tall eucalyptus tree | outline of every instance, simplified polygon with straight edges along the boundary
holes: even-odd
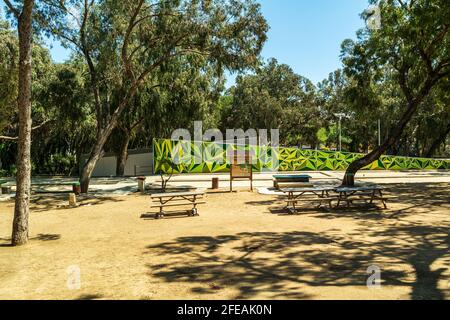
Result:
[[[260,5],[252,0],[233,1],[205,0],[161,0],[157,1],[143,0],[127,0],[123,1],[103,0],[79,0],[66,7],[62,1],[55,5],[66,12],[67,23],[55,25],[52,29],[55,35],[61,38],[67,46],[82,54],[88,67],[90,76],[90,87],[94,100],[97,124],[97,137],[89,157],[82,170],[80,179],[82,192],[88,192],[90,178],[97,162],[101,156],[105,145],[112,132],[118,125],[124,111],[128,108],[139,88],[166,63],[177,57],[200,57],[220,68],[241,70],[255,65],[266,38],[267,24],[260,12]],[[120,98],[113,105],[110,100],[112,88],[119,93]]]
[[[345,70],[350,77],[373,79],[378,82],[383,76],[383,70],[392,69],[396,84],[401,91],[405,102],[400,116],[394,123],[382,144],[364,157],[352,163],[347,170],[343,181],[343,185],[353,185],[355,172],[376,160],[391,147],[397,144],[408,124],[435,87],[442,81],[450,76],[450,2],[446,0],[412,0],[408,1],[396,0],[382,0],[378,3],[381,13],[381,28],[376,30],[367,29],[359,33],[358,42],[345,41],[343,47],[343,59],[345,66]]]

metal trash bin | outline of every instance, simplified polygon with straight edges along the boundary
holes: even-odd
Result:
[[[78,182],[74,183],[72,185],[72,190],[75,195],[79,195],[81,192],[81,190],[80,183]]]
[[[146,177],[140,176],[142,177],[137,177],[138,185],[138,189],[141,193],[145,193],[146,185]]]

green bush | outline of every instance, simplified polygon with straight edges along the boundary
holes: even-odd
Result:
[[[76,164],[76,159],[74,155],[70,154],[65,154],[58,153],[51,155],[45,164],[44,171],[49,174],[61,174],[66,175],[70,174],[72,170]]]

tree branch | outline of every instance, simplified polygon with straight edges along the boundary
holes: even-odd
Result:
[[[428,55],[430,54],[430,50],[434,49],[433,48],[438,42],[443,40],[449,29],[449,25],[447,23],[444,27],[429,44],[426,48],[425,51]]]
[[[135,22],[144,2],[144,0],[140,0],[130,20],[127,30],[125,34],[121,53],[122,55],[122,60],[125,68],[125,72],[134,79],[134,73],[132,72],[129,60],[128,53],[129,40],[135,26],[136,26]]]
[[[405,66],[401,66],[403,67],[399,70],[399,82],[400,86],[408,101],[409,102],[413,99],[412,95],[407,83],[407,74],[409,67]]]
[[[5,3],[8,8],[14,15],[18,20],[20,16],[20,12],[16,9],[18,8],[15,8],[9,0],[4,0]]]
[[[6,136],[0,136],[0,140],[12,141],[16,141],[18,140],[18,136],[14,137]],[[45,120],[45,121],[38,125],[34,127],[32,127],[32,131],[36,130],[42,127],[46,124],[52,121],[53,120]]]
[[[18,139],[18,137],[2,136],[0,136],[0,140],[13,141],[17,141]]]

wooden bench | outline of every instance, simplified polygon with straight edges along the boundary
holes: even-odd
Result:
[[[32,182],[31,184],[31,188],[36,187],[61,187],[65,186],[69,187],[69,186],[73,187],[71,192],[78,194],[79,187],[80,185],[78,181],[71,181],[67,182],[61,181],[49,181],[47,182]],[[1,183],[1,180],[0,183],[0,194],[10,194],[11,192],[12,187],[16,185],[15,181]],[[39,192],[43,193],[43,190]]]
[[[3,194],[10,194],[11,192],[12,184],[9,182],[5,180],[0,180],[0,195]]]
[[[155,216],[156,220],[164,217],[166,213],[164,210],[165,208],[184,207],[188,206],[193,208],[186,211],[189,216],[199,216],[197,206],[207,202],[203,201],[206,192],[197,191],[195,192],[189,192],[169,193],[155,194],[151,195],[151,199],[156,203],[150,208],[158,208],[159,212]]]

